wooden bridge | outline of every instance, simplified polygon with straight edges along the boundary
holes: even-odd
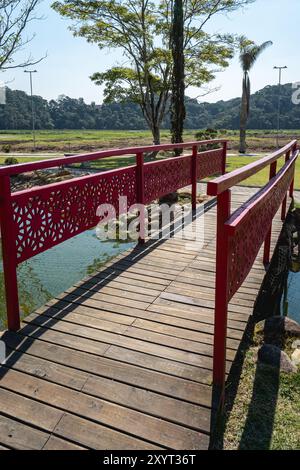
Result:
[[[209,142],[161,146],[164,151],[175,147],[192,148],[192,154],[144,164],[142,155],[153,147],[118,150],[68,158],[68,164],[122,154],[137,154],[137,165],[11,194],[8,179],[16,173],[62,165],[61,159],[0,169],[1,187],[1,227],[9,329],[1,335],[7,349],[7,359],[0,369],[0,448],[29,449],[205,449],[209,447],[213,411],[217,411],[224,397],[224,384],[241,343],[270,257],[281,229],[288,201],[287,192],[292,196],[295,162],[298,155],[295,140],[279,151],[244,168],[211,181],[206,189],[212,197],[207,203],[196,205],[197,180],[216,173],[225,173],[226,141],[214,141],[221,149],[198,151]],[[117,210],[119,195],[126,195],[128,206],[137,202],[148,204],[163,194],[188,185],[192,185],[193,220],[184,226],[179,218],[172,225],[170,238],[148,239],[145,227],[141,237],[144,241],[108,263],[101,269],[27,317],[19,324],[16,268],[17,264],[97,224],[99,220],[96,211],[99,204],[111,202]],[[270,165],[270,182],[261,190],[236,186],[241,180]],[[284,166],[277,173],[276,162],[283,154],[287,158]],[[204,227],[204,239],[194,238],[199,227]]]

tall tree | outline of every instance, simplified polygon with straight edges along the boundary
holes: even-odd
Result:
[[[32,20],[36,19],[34,16],[34,12],[40,0],[0,0],[0,70],[5,70],[13,68],[23,67],[33,65],[43,59],[35,60],[30,55],[25,59],[20,62],[14,63],[14,55],[21,50],[31,41],[32,37],[24,37],[26,27]]]
[[[64,16],[75,21],[76,25],[72,29],[75,35],[84,37],[90,42],[98,44],[99,48],[116,48],[122,51],[125,59],[123,65],[115,66],[104,72],[95,73],[91,78],[99,85],[105,85],[104,94],[105,102],[120,101],[132,101],[139,104],[145,119],[152,132],[154,144],[160,143],[160,126],[165,114],[171,93],[173,65],[171,41],[174,0],[100,0],[96,1],[78,0],[61,0],[54,3],[53,8]],[[255,0],[184,0],[183,7],[184,28],[185,87],[192,86],[200,87],[214,78],[216,70],[228,66],[228,60],[233,56],[234,37],[228,35],[208,34],[203,28],[216,13],[228,13]]]
[[[260,55],[265,49],[273,44],[272,41],[266,41],[260,45],[256,45],[253,41],[246,40],[243,36],[240,40],[240,61],[242,68],[243,72],[242,93],[242,98],[240,116],[240,153],[246,153],[247,146],[246,143],[246,131],[250,110],[250,101],[251,91],[249,73],[252,68]]]
[[[186,113],[185,106],[185,69],[184,46],[184,19],[183,0],[174,0],[174,9],[172,25],[171,40],[173,64],[172,82],[171,103],[170,109],[171,115],[171,134],[173,143],[179,143],[183,141],[183,130]],[[178,156],[181,153],[179,149],[175,152]]]

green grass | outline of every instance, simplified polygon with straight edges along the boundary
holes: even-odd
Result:
[[[260,187],[264,185],[268,182],[269,178],[269,167],[267,167],[262,170],[249,178],[242,182],[241,185],[248,186],[256,186]],[[259,159],[256,157],[243,157],[238,156],[234,157],[227,157],[227,164],[226,171],[229,172],[242,167],[250,163],[253,163]],[[295,189],[300,189],[300,160],[298,159],[296,163],[295,176]],[[278,161],[278,171],[284,164],[284,158],[280,158]]]
[[[50,131],[37,131],[37,152],[41,155],[45,152],[53,153],[53,157],[58,156],[58,153],[86,152],[101,149],[143,145],[152,143],[151,131],[121,131],[89,130],[70,130]],[[0,148],[8,143],[11,147],[11,153],[31,152],[32,146],[32,136],[30,131],[0,131]],[[276,131],[250,131],[248,133],[249,152],[255,152],[259,151],[261,156],[274,149]],[[135,157],[120,156],[122,157],[113,157],[88,163],[93,167],[100,169],[111,169],[134,164]],[[235,156],[227,158],[227,171],[232,171],[256,160],[260,157],[246,157]],[[263,186],[268,180],[269,169],[266,168],[242,183],[243,185],[258,186]],[[222,132],[221,137],[229,139],[229,152],[236,152],[238,144],[239,131],[228,130]],[[298,131],[290,130],[281,131],[282,145],[294,138],[299,137]],[[196,130],[186,130],[184,134],[184,141],[191,141],[195,139]],[[295,185],[296,189],[300,189],[300,160],[296,165],[296,172]],[[161,135],[162,142],[170,142],[170,134],[168,130],[162,130]],[[17,157],[19,162],[37,161],[34,154],[29,158]],[[11,154],[0,155],[0,164],[3,164],[5,159]],[[279,163],[278,168],[284,163],[282,158]],[[48,158],[39,156],[39,159]]]
[[[85,151],[94,150],[100,148],[135,146],[153,143],[150,131],[144,130],[124,130],[120,131],[110,130],[39,130],[35,133],[38,151],[69,152],[81,150]],[[13,131],[0,131],[0,152],[2,146],[9,144],[12,152],[32,151],[32,136],[31,131],[25,131],[19,130]],[[248,130],[248,140],[250,151],[265,150],[269,150],[275,147],[275,137],[276,131]],[[224,131],[220,131],[220,137],[227,137],[230,141],[229,148],[236,150],[238,149],[239,131],[235,130],[228,130]],[[300,138],[300,132],[295,130],[282,130],[279,141],[283,144],[294,138]],[[184,133],[184,141],[190,141],[195,140],[196,130],[186,130]],[[170,134],[169,130],[161,130],[161,142],[170,142]]]
[[[44,160],[49,159],[49,157],[45,157],[38,155],[40,156],[36,157],[26,158],[17,156],[18,163],[27,163],[40,160]],[[9,157],[9,153],[7,156],[0,156],[0,165],[4,165],[5,160]]]
[[[240,378],[237,392],[234,400],[232,409],[227,411],[220,426],[219,431],[214,447],[230,450],[300,450],[300,370],[294,374],[278,373],[277,369],[273,367],[256,363],[256,348],[252,346],[247,353]]]

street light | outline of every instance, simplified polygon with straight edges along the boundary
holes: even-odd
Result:
[[[279,148],[279,139],[280,121],[280,115],[281,97],[281,86],[282,70],[289,68],[286,66],[274,66],[274,70],[275,69],[279,71],[278,93],[278,101],[277,120],[277,139],[276,137],[277,144],[277,148]]]
[[[35,114],[34,110],[33,93],[32,74],[35,73],[37,73],[37,70],[24,70],[24,73],[29,73],[30,75],[30,81],[31,99],[32,117],[32,125],[33,141],[33,145],[34,151],[36,148],[35,127]]]

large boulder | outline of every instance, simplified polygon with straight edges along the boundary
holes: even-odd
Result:
[[[262,331],[266,334],[279,335],[286,335],[296,337],[300,337],[300,325],[295,321],[287,317],[279,316],[273,316],[257,324],[258,331]]]
[[[271,344],[265,344],[258,350],[258,361],[265,364],[275,367],[279,370],[288,373],[293,373],[297,372],[297,368],[292,362],[287,354],[278,347]]]

